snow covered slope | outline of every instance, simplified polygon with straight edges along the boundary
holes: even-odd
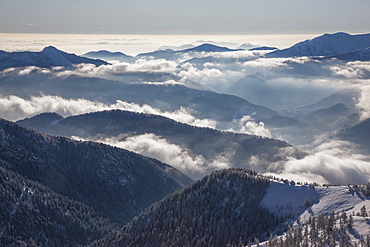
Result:
[[[353,221],[353,226],[345,229],[346,234],[336,232],[338,244],[343,236],[349,236],[350,242],[349,246],[353,246],[360,241],[361,237],[369,235],[370,221],[370,197],[365,196],[369,193],[369,187],[365,185],[361,186],[342,186],[336,185],[322,186],[302,185],[296,186],[289,183],[283,183],[273,182],[269,188],[265,197],[261,203],[265,207],[271,212],[279,216],[290,218],[294,227],[303,227],[311,222],[311,218],[317,218],[321,215],[328,216],[334,212],[336,216],[345,213],[348,217],[352,217]],[[283,236],[284,241],[288,241],[287,236]],[[262,246],[268,246],[266,241]]]
[[[291,212],[296,216],[300,216],[300,218],[308,218],[310,215],[315,217],[321,214],[329,214],[333,211],[338,212],[344,211],[348,213],[359,212],[361,207],[365,205],[366,208],[370,209],[370,198],[366,197],[363,193],[357,193],[353,187],[343,186],[327,186],[291,185],[287,183],[281,183],[273,182],[268,190],[266,195],[262,202],[262,203],[270,212],[277,213],[286,213]]]
[[[365,49],[370,47],[370,34],[354,35],[346,34],[348,33],[338,32],[340,33],[329,34],[325,34],[321,36],[315,38],[311,40],[307,40],[296,44],[289,48],[272,52],[266,55],[269,57],[290,57],[313,56],[330,56],[334,55],[347,53]]]

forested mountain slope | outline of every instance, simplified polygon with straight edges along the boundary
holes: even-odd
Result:
[[[260,207],[260,202],[263,198],[270,182],[266,179],[249,170],[239,169],[230,169],[215,172],[198,181],[179,192],[172,194],[151,207],[132,221],[122,230],[92,244],[92,246],[229,246],[245,246],[255,238],[262,238],[280,222],[267,209]]]
[[[153,159],[147,158],[129,151],[102,144],[90,142],[80,142],[61,137],[50,136],[5,120],[0,120],[0,159],[3,168],[16,172],[29,179],[37,181],[63,195],[92,207],[104,216],[116,222],[125,223],[142,210],[171,193],[192,182],[188,177],[172,167]]]
[[[74,116],[69,117],[62,119],[57,115],[49,113],[43,114],[17,122],[23,125],[34,128],[49,134],[67,136],[67,137],[76,136],[83,138],[97,141],[113,137],[120,141],[124,142],[130,137],[144,135],[151,133],[164,139],[171,143],[182,147],[189,151],[194,157],[199,155],[205,159],[205,167],[207,167],[213,162],[217,162],[217,157],[224,157],[231,167],[251,168],[252,164],[251,158],[258,159],[258,165],[254,164],[253,168],[257,171],[265,171],[272,162],[286,161],[290,157],[302,158],[305,154],[283,141],[266,138],[262,138],[258,136],[221,131],[213,129],[196,127],[184,124],[158,115],[144,114],[118,110],[97,112]],[[206,170],[210,172],[218,167],[214,167]],[[52,122],[50,116],[54,116],[56,121]]]
[[[119,227],[98,214],[91,208],[83,204],[69,198],[56,193],[50,189],[37,182],[27,179],[20,175],[3,168],[5,164],[0,159],[0,246],[78,246],[85,245],[95,240],[103,237],[113,230]]]

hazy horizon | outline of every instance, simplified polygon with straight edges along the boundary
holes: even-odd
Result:
[[[114,52],[118,51],[130,55],[136,55],[139,53],[157,50],[166,45],[171,46],[179,46],[188,44],[197,45],[204,43],[214,43],[221,46],[226,46],[230,48],[236,48],[240,45],[247,43],[260,46],[273,46],[281,49],[289,47],[297,43],[308,39],[312,39],[325,33],[289,34],[233,35],[163,35],[141,34],[115,34],[111,35],[95,34],[52,34],[12,33],[0,33],[0,50],[11,52],[18,51],[40,51],[47,46],[54,46],[66,52],[80,54],[95,50],[108,50]]]

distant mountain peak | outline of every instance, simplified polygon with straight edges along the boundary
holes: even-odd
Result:
[[[60,53],[60,50],[53,46],[46,46],[48,47],[43,47],[45,48],[41,51],[43,52],[52,51],[59,51]]]
[[[266,55],[269,57],[292,57],[311,56],[330,56],[352,52],[366,49],[366,48],[370,47],[370,33],[366,34],[352,35],[347,33],[341,32],[330,34],[326,34],[310,39],[300,42],[296,44],[289,48],[272,52]]]
[[[184,53],[189,52],[221,52],[232,51],[236,51],[238,50],[230,49],[226,47],[217,46],[212,44],[207,43],[203,43],[205,44],[202,44],[193,48],[191,48],[180,51]]]
[[[343,32],[337,32],[332,34],[326,33],[322,36],[352,36],[350,34]]]
[[[61,66],[65,66],[67,67],[72,65],[72,64],[69,60],[68,62],[67,58],[62,54],[65,53],[52,46],[48,46],[43,49],[42,52],[44,54],[52,60],[55,65]]]
[[[85,57],[98,59],[111,60],[117,60],[125,62],[134,60],[133,59],[133,57],[124,53],[120,52],[113,52],[106,50],[101,50],[97,51],[91,51],[82,55]]]
[[[78,56],[72,53],[67,53],[60,50],[53,46],[47,46],[40,52],[32,52],[28,51],[20,52],[0,52],[0,70],[8,68],[15,67],[35,66],[43,68],[49,68],[55,66],[72,67],[73,64],[79,64],[84,63],[93,64],[97,66],[109,64],[103,60],[95,59],[91,59],[84,57]]]
[[[249,51],[254,51],[263,50],[261,51],[265,50],[267,51],[268,50],[276,50],[279,48],[275,47],[261,46],[263,47],[257,47],[249,49]]]

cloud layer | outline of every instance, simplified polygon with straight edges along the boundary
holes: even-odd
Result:
[[[195,179],[198,179],[208,174],[212,171],[219,169],[224,169],[229,167],[226,157],[216,157],[213,161],[208,161],[201,155],[193,155],[187,150],[178,145],[171,143],[164,139],[151,133],[126,138],[122,136],[93,140],[132,151],[148,157],[154,158],[172,166],[178,169],[185,174]],[[73,139],[82,140],[78,136]]]
[[[14,121],[33,116],[45,112],[55,112],[65,116],[75,115],[92,112],[115,109],[126,110],[135,112],[152,114],[164,116],[180,122],[200,127],[208,127],[215,128],[217,124],[216,120],[206,119],[197,119],[191,114],[191,110],[185,108],[181,108],[173,112],[164,112],[148,105],[140,105],[119,100],[114,104],[107,105],[100,102],[95,102],[84,99],[67,99],[57,96],[45,95],[32,97],[28,100],[14,95],[6,96],[0,96],[0,117],[5,119]]]
[[[292,159],[284,164],[283,169],[269,172],[268,174],[292,179],[303,182],[313,182],[335,184],[340,184],[344,185],[349,184],[361,184],[369,182],[370,174],[370,161],[368,157],[358,153],[357,151],[357,147],[348,142],[333,140],[322,143],[312,150],[311,154],[300,160]]]

